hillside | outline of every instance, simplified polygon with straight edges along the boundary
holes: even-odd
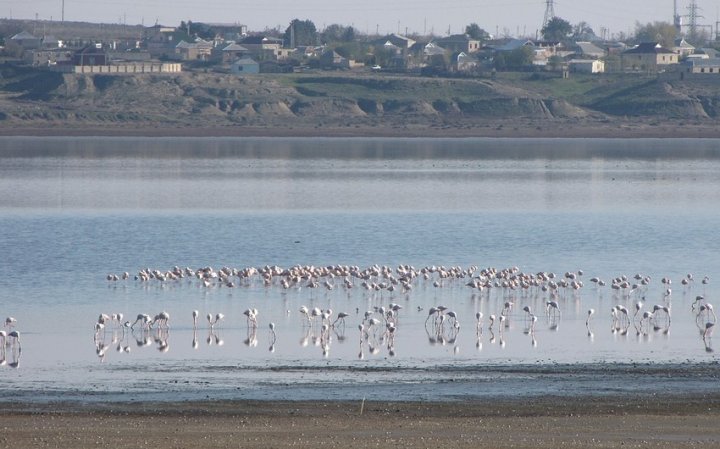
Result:
[[[715,135],[719,123],[720,81],[641,77],[637,75],[574,76],[567,80],[529,74],[501,74],[495,79],[460,79],[426,78],[380,74],[324,73],[238,77],[227,74],[203,73],[124,75],[67,75],[16,68],[7,65],[0,68],[0,133],[10,134],[35,130],[39,133],[78,133],[88,128],[97,133],[163,133],[248,134],[280,134],[417,135],[574,134],[604,135],[608,129],[642,130],[645,135],[665,135],[679,127],[692,134]]]

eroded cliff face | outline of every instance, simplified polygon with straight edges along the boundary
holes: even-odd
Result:
[[[660,120],[681,118],[714,122],[720,110],[720,88],[700,84],[653,80],[626,87],[592,91],[592,98],[574,97],[558,98],[548,94],[538,82],[524,84],[472,79],[434,79],[411,77],[382,77],[352,74],[327,76],[263,75],[239,78],[228,74],[200,73],[121,75],[64,75],[46,72],[28,71],[17,74],[5,69],[0,97],[0,126],[83,126],[208,127],[239,126],[308,128],[321,126],[342,127],[456,126],[472,126],[482,123],[521,120],[547,127],[559,122],[604,121],[634,117]]]

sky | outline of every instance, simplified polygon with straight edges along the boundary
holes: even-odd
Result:
[[[493,35],[533,36],[541,28],[546,7],[546,0],[265,0],[258,1],[226,0],[5,0],[0,3],[0,18],[60,20],[64,1],[64,16],[66,21],[80,21],[152,25],[156,23],[173,26],[178,25],[181,20],[216,23],[238,23],[247,25],[250,31],[262,31],[268,28],[279,28],[284,31],[292,19],[312,20],[320,31],[330,24],[350,25],[364,33],[411,33],[443,35],[463,32],[466,25],[476,23]],[[672,22],[673,0],[553,0],[555,15],[575,24],[581,21],[587,22],[599,36],[605,28],[608,37],[619,32],[633,33],[637,21],[643,24],[656,21]],[[717,19],[720,0],[696,0],[704,24],[713,24]],[[690,0],[677,0],[679,14],[686,14]]]

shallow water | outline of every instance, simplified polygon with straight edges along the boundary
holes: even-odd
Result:
[[[459,139],[224,139],[2,138],[0,146],[0,313],[17,317],[22,339],[22,353],[7,347],[3,388],[30,398],[67,397],[73,390],[133,399],[167,389],[182,397],[306,397],[323,385],[339,398],[372,394],[420,399],[481,394],[500,382],[513,384],[516,395],[545,389],[529,381],[539,376],[496,370],[491,367],[622,364],[627,363],[696,364],[717,363],[711,336],[702,339],[703,322],[690,307],[697,294],[715,303],[720,241],[714,227],[720,217],[720,146],[715,140]],[[142,268],[288,266],[296,265],[380,265],[516,267],[525,272],[583,270],[584,288],[558,297],[561,317],[547,317],[543,311],[548,295],[538,291],[524,294],[496,288],[482,294],[465,286],[466,278],[434,288],[431,281],[418,281],[411,293],[368,292],[360,288],[328,290],[265,288],[258,279],[239,288],[203,287],[196,281],[165,282],[105,281],[107,273],[136,272]],[[626,333],[613,328],[609,310],[618,303],[630,308],[644,295],[646,309],[655,304],[672,306],[672,324],[638,333],[632,324]],[[166,309],[171,317],[169,333],[124,333],[111,327],[95,340],[93,326],[100,313],[155,314]],[[402,304],[392,353],[381,334],[360,344],[358,326],[366,310],[392,303]],[[336,327],[324,352],[318,324],[308,328],[297,309],[302,305],[350,313],[346,327]],[[627,298],[591,284],[590,277],[610,278],[638,273],[653,277],[647,290]],[[456,336],[446,334],[443,342],[425,323],[429,307],[443,303],[457,313],[461,326]],[[227,317],[211,334],[204,319],[193,336],[191,310],[204,314],[222,312]],[[506,328],[489,330],[487,316],[500,313],[507,299],[516,302]],[[251,306],[259,310],[259,328],[253,336],[242,312]],[[532,333],[521,307],[530,305],[539,318]],[[673,279],[672,294],[665,297],[661,277]],[[686,273],[693,273],[696,281],[687,288],[679,284]],[[485,314],[481,335],[476,329],[474,314]],[[275,322],[277,337],[273,345],[268,325]],[[596,310],[588,328],[585,323],[589,307]],[[422,386],[443,383],[439,392]],[[572,392],[564,383],[557,390]]]

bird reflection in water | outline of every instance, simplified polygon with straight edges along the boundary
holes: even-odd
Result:
[[[443,306],[430,307],[425,323],[425,328],[429,343],[433,345],[439,344],[444,346],[447,345],[453,345],[453,351],[456,355],[459,351],[459,346],[456,345],[459,332],[461,327],[456,313]],[[478,325],[476,325],[476,333],[479,328],[479,324],[482,316],[481,314],[475,314],[478,321]]]
[[[712,334],[715,326],[715,322],[709,321],[705,323],[705,328],[702,334],[703,344],[704,342],[706,352],[710,353],[714,351],[712,347]]]
[[[18,368],[20,363],[20,357],[22,352],[20,344],[20,337],[19,332],[14,330],[8,333],[4,331],[0,331],[0,339],[2,342],[0,348],[0,366],[6,365],[12,368]],[[10,347],[10,359],[8,362],[8,357],[7,348]]]
[[[250,326],[247,330],[247,336],[245,340],[244,339],[244,344],[249,347],[256,347],[258,343],[257,336],[257,326]]]
[[[270,324],[269,322],[270,338],[270,345],[268,349],[272,354],[275,350],[275,345],[277,337],[275,330],[275,325],[272,321]]]
[[[128,354],[131,353],[131,345],[129,342],[130,336],[134,340],[137,348],[149,347],[154,345],[158,351],[164,353],[169,351],[169,329],[166,327],[158,327],[154,328],[144,327],[139,327],[134,329],[130,326],[122,327],[122,332],[115,330],[111,332],[106,331],[106,328],[96,327],[94,337],[95,352],[101,363],[106,359],[111,347],[115,347],[116,352]],[[108,342],[108,333],[111,335]]]
[[[208,334],[206,340],[206,342],[208,346],[212,346],[214,344],[218,346],[223,346],[224,344],[224,340],[222,339],[218,330],[212,327],[208,329]]]

